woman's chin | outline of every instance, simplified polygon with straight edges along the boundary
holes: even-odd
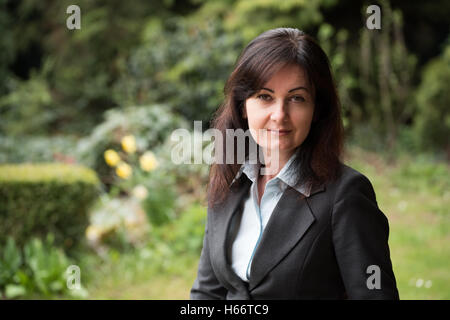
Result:
[[[280,144],[272,144],[267,147],[268,146],[262,146],[263,149],[270,152],[271,153],[275,153],[277,152],[281,154],[284,153],[289,152],[294,149],[295,149],[292,144],[288,144],[282,143]]]

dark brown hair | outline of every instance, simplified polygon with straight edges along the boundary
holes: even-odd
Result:
[[[325,53],[312,37],[297,29],[289,28],[278,28],[266,31],[251,41],[240,55],[224,88],[225,97],[224,101],[211,120],[211,127],[217,129],[222,133],[222,137],[226,137],[226,129],[248,129],[248,122],[242,116],[245,100],[255,94],[271,77],[278,70],[286,65],[295,64],[304,69],[313,88],[315,100],[314,116],[309,133],[302,145],[297,150],[298,156],[293,164],[297,171],[299,179],[309,187],[313,187],[335,179],[339,176],[340,160],[343,147],[343,128],[340,110],[340,104],[331,72],[329,62]],[[222,202],[230,191],[230,185],[242,165],[236,161],[232,164],[220,163],[216,161],[210,167],[207,197],[209,206],[217,205]],[[226,155],[226,144],[223,143],[223,155]],[[245,145],[245,154],[247,157],[249,148]]]

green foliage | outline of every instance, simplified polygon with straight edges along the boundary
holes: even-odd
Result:
[[[202,247],[206,220],[206,207],[197,204],[190,207],[182,213],[174,225],[171,235],[174,242],[172,247],[174,251],[182,253],[190,252],[194,254],[199,253]]]
[[[57,136],[53,137],[36,135],[28,136],[0,136],[0,163],[13,163],[36,162],[51,162],[56,160],[63,162],[75,162],[77,155],[76,151],[77,141],[76,137],[66,136]]]
[[[173,219],[175,206],[176,202],[176,194],[173,189],[173,184],[172,184],[161,179],[159,179],[158,184],[154,179],[152,182],[153,185],[149,192],[147,196],[142,202],[142,206],[146,213],[149,221],[152,225],[156,226],[160,226],[168,222]]]
[[[353,141],[360,145],[373,150],[383,150],[387,145],[392,152],[400,135],[407,140],[405,124],[414,113],[414,108],[412,79],[415,75],[416,57],[407,50],[403,37],[403,18],[401,12],[397,10],[392,10],[388,1],[382,1],[381,5],[383,9],[383,28],[379,31],[362,28],[359,34],[353,35],[345,28],[338,29],[327,23],[322,23],[318,28],[317,39],[329,58],[341,103],[344,126],[348,135]],[[365,7],[361,7],[362,16],[366,17]]]
[[[66,269],[72,264],[70,260],[61,249],[54,247],[54,239],[50,233],[44,241],[37,238],[32,238],[21,248],[17,246],[13,238],[8,237],[5,247],[0,246],[0,292],[7,299],[37,295],[43,295],[48,298],[56,295],[67,294],[71,295],[72,293],[67,287]]]
[[[194,204],[181,212],[177,218],[172,221],[172,222],[154,230],[152,237],[153,240],[149,242],[151,246],[156,243],[164,243],[174,255],[181,254],[189,255],[192,254],[199,254],[202,247],[204,233],[206,220],[206,208],[199,204]]]
[[[16,49],[14,44],[15,40],[13,34],[10,32],[8,32],[13,25],[14,20],[11,14],[7,9],[7,4],[8,0],[0,0],[0,33],[3,35],[0,38],[0,97],[8,91],[6,82],[5,80],[10,76],[11,72],[9,67],[10,63],[14,60],[15,51]]]
[[[43,237],[50,232],[54,234],[56,243],[67,249],[75,248],[82,241],[88,221],[88,210],[98,193],[98,179],[93,171],[84,167],[54,163],[43,164],[0,165],[0,228],[0,243],[4,243],[7,236],[12,236],[19,245],[23,245],[31,237]]]
[[[355,113],[358,113],[358,109],[354,100],[355,91],[357,90],[358,84],[357,77],[355,73],[355,66],[347,62],[352,61],[350,58],[348,38],[349,38],[349,32],[345,29],[335,30],[335,28],[329,24],[324,23],[320,25],[317,35],[317,39],[328,56],[342,107],[342,116],[345,129],[352,129],[352,122],[349,117],[355,117]]]
[[[214,21],[201,24],[180,20],[169,20],[164,24],[156,24],[151,20],[149,27],[145,28],[143,45],[132,51],[131,55],[122,71],[123,75],[115,87],[115,93],[116,101],[122,105],[157,103],[163,103],[168,105],[177,113],[182,115],[189,120],[201,120],[208,123],[213,113],[223,100],[223,89],[227,76],[231,71],[234,63],[244,44],[239,34],[225,34],[221,25]]]
[[[32,239],[24,248],[24,257],[31,274],[31,282],[35,285],[37,290],[47,296],[54,292],[59,292],[63,290],[66,285],[64,277],[64,273],[69,265],[69,262],[62,251],[52,247],[52,241],[43,244],[40,239]]]
[[[23,81],[17,79],[11,78],[9,83],[10,93],[0,98],[0,133],[7,133],[11,135],[24,134],[40,134],[49,132],[52,124],[55,120],[58,113],[52,99],[49,86],[42,75],[32,72],[30,79]],[[42,72],[45,73],[45,66]]]
[[[450,170],[448,166],[443,163],[433,163],[430,161],[419,157],[415,162],[404,164],[391,176],[392,180],[396,185],[404,190],[418,192],[425,192],[439,196],[444,197],[446,192],[450,189]]]
[[[91,213],[91,224],[86,235],[95,243],[105,244],[109,247],[125,251],[129,248],[139,246],[146,236],[146,221],[151,229],[158,229],[163,226],[172,224],[181,211],[192,204],[203,200],[204,190],[198,187],[206,185],[208,174],[208,166],[204,164],[175,164],[171,159],[174,145],[179,143],[172,140],[168,137],[164,143],[153,150],[156,162],[155,167],[147,171],[142,166],[142,161],[138,162],[139,153],[127,154],[119,151],[122,161],[126,161],[131,168],[132,174],[126,178],[115,177],[109,193],[104,195]],[[200,141],[202,136],[196,136],[194,140]],[[115,168],[108,168],[115,175]],[[190,137],[202,134],[195,132]],[[150,152],[146,151],[144,155]]]
[[[20,252],[16,246],[13,238],[7,238],[6,245],[2,247],[0,245],[1,251],[0,249],[1,254],[0,265],[0,288],[3,287],[11,281],[19,269],[22,264],[22,257]]]
[[[15,54],[17,66],[13,69],[19,70],[24,81],[20,81],[18,94],[28,96],[22,92],[27,88],[42,89],[41,96],[35,93],[28,100],[33,98],[32,105],[14,104],[14,115],[7,124],[8,126],[30,131],[34,130],[22,124],[17,114],[38,128],[38,122],[48,121],[49,116],[53,122],[53,127],[43,126],[40,131],[51,129],[74,133],[87,133],[101,118],[103,111],[116,106],[110,94],[112,85],[119,76],[118,70],[131,49],[140,42],[142,25],[150,18],[163,19],[177,11],[181,13],[190,11],[189,3],[182,6],[171,1],[136,1],[132,5],[119,0],[113,0],[106,3],[101,0],[81,0],[76,3],[81,8],[81,30],[67,30],[65,21],[67,17],[66,8],[74,2],[67,0],[48,3],[31,1],[11,2],[7,5],[1,2],[0,27],[6,29],[0,42],[2,66],[0,70],[1,86],[13,77],[13,73],[4,73],[2,68],[13,60],[11,55]],[[36,68],[38,72],[45,65],[47,70],[38,80],[28,80],[30,70]],[[14,100],[22,103],[26,98],[20,97]],[[8,89],[13,95],[16,88],[10,86]],[[46,112],[33,113],[39,109]]]
[[[133,176],[133,181],[130,181],[133,186],[138,185],[145,186],[148,191],[147,197],[143,199],[141,204],[147,215],[149,222],[156,226],[159,226],[174,220],[177,213],[184,210],[193,203],[202,201],[205,189],[202,187],[207,185],[208,175],[208,165],[204,164],[193,164],[194,160],[192,156],[188,164],[183,163],[179,164],[174,163],[172,159],[172,155],[175,145],[179,147],[182,142],[178,142],[167,139],[160,147],[155,150],[159,165],[156,169],[148,173],[136,170],[137,174]],[[194,141],[201,141],[201,133],[195,131],[191,132],[190,146],[192,147]],[[204,141],[201,147],[205,147]],[[188,148],[187,144],[182,147]]]
[[[422,81],[416,93],[416,97],[418,108],[417,114],[415,120],[414,128],[419,142],[423,149],[428,150],[450,149],[450,144],[449,140],[450,132],[450,115],[449,111],[450,101],[450,94],[448,88],[450,81],[450,46],[448,43],[441,56],[434,59],[425,66],[423,72]]]
[[[206,2],[195,14],[193,18],[197,20],[218,19],[222,19],[226,32],[230,34],[239,33],[244,37],[244,41],[248,42],[261,33],[269,29],[280,27],[294,27],[306,31],[311,31],[323,21],[323,16],[322,11],[336,5],[337,1],[333,0],[317,0],[309,1],[287,0],[283,1],[271,0],[257,0],[251,1],[239,0],[231,1],[218,1]]]
[[[435,124],[447,105],[441,93],[429,92],[424,82],[416,96],[415,84],[420,71],[417,57],[424,57],[424,52],[432,53],[442,41],[443,29],[438,26],[445,20],[444,9],[449,5],[442,0],[432,4],[396,4],[392,9],[389,1],[380,1],[383,13],[382,30],[369,30],[364,27],[367,3],[354,4],[330,0],[297,1],[257,0],[183,1],[135,1],[132,6],[122,1],[80,0],[82,29],[69,31],[63,22],[65,10],[72,3],[68,0],[46,3],[31,1],[14,2],[2,0],[0,4],[0,30],[4,30],[0,45],[0,133],[6,136],[57,133],[73,133],[86,136],[101,121],[104,111],[132,105],[166,104],[170,110],[187,118],[208,122],[222,100],[223,86],[239,53],[250,40],[263,31],[277,27],[297,27],[317,38],[329,55],[343,106],[346,129],[350,132],[358,125],[373,127],[383,142],[393,145],[405,126],[416,125],[417,137],[424,148],[441,148],[448,129],[444,122]],[[420,25],[405,41],[402,28],[412,11],[418,11],[433,19]],[[426,82],[445,83],[445,65],[435,79]],[[362,16],[346,21],[350,10],[361,10]],[[431,113],[424,112],[424,104],[430,105],[430,100],[434,100]],[[427,36],[429,27],[437,28],[432,38]],[[406,48],[413,49],[414,55]]]
[[[330,57],[336,76],[339,93],[343,104],[344,118],[347,122],[346,128],[349,134],[357,140],[365,140],[360,144],[365,144],[368,140],[360,131],[370,131],[373,135],[375,143],[387,146],[392,151],[398,141],[398,137],[402,129],[414,114],[415,106],[413,98],[413,85],[412,81],[416,72],[417,57],[409,52],[405,44],[403,32],[403,16],[400,10],[392,10],[389,1],[381,1],[383,16],[383,24],[381,30],[370,30],[366,28],[361,28],[357,43],[349,44],[346,40],[348,34],[336,34],[338,40],[335,46],[330,46],[335,50]],[[361,7],[362,17],[366,17],[365,7]],[[373,144],[369,146],[373,149],[379,147]]]

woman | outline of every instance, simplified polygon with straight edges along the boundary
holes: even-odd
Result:
[[[211,168],[208,190],[208,215],[197,277],[191,290],[191,299],[399,299],[388,246],[389,225],[386,217],[378,208],[374,191],[370,182],[364,175],[340,162],[343,143],[343,131],[339,102],[326,55],[313,39],[297,29],[277,28],[263,33],[249,43],[239,58],[225,86],[225,100],[212,123],[225,137],[227,129],[251,131],[251,137],[262,151],[263,160],[252,164],[249,145],[245,145],[245,163],[214,163]],[[227,158],[233,150],[224,145],[223,156]]]

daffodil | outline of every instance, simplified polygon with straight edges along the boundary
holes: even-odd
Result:
[[[109,149],[104,152],[104,157],[107,164],[112,167],[116,166],[120,161],[121,160],[119,156],[116,151],[112,150],[113,149]]]
[[[116,173],[120,178],[127,179],[132,173],[132,168],[127,164],[128,163],[122,162],[118,164],[116,169]]]
[[[130,154],[135,152],[136,150],[136,141],[134,136],[132,135],[127,135],[122,138],[121,143],[122,147],[124,151]]]
[[[151,151],[147,151],[139,158],[141,168],[145,171],[151,171],[158,167],[158,162],[156,158],[152,152]]]

